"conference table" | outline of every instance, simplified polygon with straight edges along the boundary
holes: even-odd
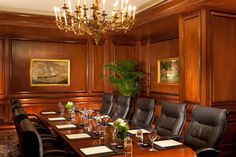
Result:
[[[99,126],[89,125],[92,123],[88,123],[89,127],[85,127],[82,125],[80,125],[81,121],[81,115],[77,114],[76,120],[74,124],[75,124],[76,128],[57,128],[60,126],[68,124],[72,124],[71,120],[67,114],[61,115],[59,112],[55,111],[56,114],[50,114],[55,112],[47,111],[45,112],[41,112],[39,116],[44,123],[51,128],[52,132],[70,148],[76,156],[87,156],[81,150],[81,148],[93,147],[98,146],[106,146],[114,151],[111,153],[105,153],[90,155],[87,157],[93,156],[100,157],[104,156],[127,157],[147,157],[145,156],[152,157],[196,157],[196,153],[190,148],[184,145],[177,147],[172,147],[155,151],[156,152],[150,152],[149,149],[152,146],[143,147],[139,145],[135,136],[136,135],[131,135],[132,141],[132,152],[126,152],[123,148],[119,148],[110,144],[114,142],[112,138],[113,127],[109,125],[105,127],[105,138],[100,138],[98,134],[94,132]],[[86,133],[92,137],[90,138],[74,139],[70,139],[65,135],[74,134],[78,134],[81,133]],[[148,136],[144,133],[144,141],[149,141]],[[49,114],[41,114],[43,113],[51,113]],[[63,120],[60,120],[62,117]]]

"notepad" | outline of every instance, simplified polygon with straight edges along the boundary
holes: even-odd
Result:
[[[107,153],[112,152],[114,151],[106,146],[94,146],[96,147],[91,147],[83,148],[79,149],[86,155],[91,155],[96,154]]]
[[[101,116],[101,118],[109,118],[109,116],[108,115],[105,115]]]
[[[87,138],[91,138],[91,136],[86,133],[81,133],[77,134],[69,134],[65,135],[67,138],[72,139],[78,139]]]
[[[135,130],[129,130],[128,132],[131,134],[136,134],[138,129],[133,129]],[[144,129],[141,129],[143,133],[143,134],[148,133],[150,132]]]
[[[181,145],[183,144],[174,140],[163,140],[161,141],[155,141],[154,144],[157,145],[161,147],[168,147]]]
[[[57,128],[60,129],[72,128],[76,128],[76,125],[72,124],[66,124],[62,125],[56,125]]]
[[[55,117],[53,118],[48,118],[49,121],[57,121],[66,120],[66,118],[64,117]]]
[[[109,125],[113,126],[114,125],[113,122],[108,122]]]
[[[53,111],[50,111],[46,112],[41,112],[41,114],[47,115],[51,114],[55,114],[57,113]]]

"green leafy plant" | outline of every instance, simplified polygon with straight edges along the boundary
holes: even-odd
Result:
[[[117,64],[116,63],[112,63],[104,66],[107,68],[115,72],[115,74],[109,76],[109,80],[114,87],[118,89],[121,94],[125,96],[135,96],[139,92],[141,87],[140,82],[140,78],[142,78],[144,77],[144,73],[142,71],[138,70],[138,64],[132,61],[124,61]]]
[[[118,138],[124,140],[127,135],[127,133],[129,129],[129,127],[127,123],[122,119],[118,118],[114,123],[114,127],[116,128],[117,133],[116,134],[116,138]]]

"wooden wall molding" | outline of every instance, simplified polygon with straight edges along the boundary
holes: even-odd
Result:
[[[55,91],[68,93],[69,92],[75,93],[76,92],[83,93],[88,91],[88,77],[87,73],[88,69],[87,65],[88,61],[88,54],[87,45],[85,44],[64,43],[62,42],[58,44],[57,42],[48,42],[24,40],[11,40],[11,59],[10,57],[11,75],[10,73],[11,78],[10,80],[11,84],[10,93],[13,94],[21,94],[42,93],[46,93]],[[57,59],[71,59],[71,85],[68,87],[30,87],[29,78],[29,73],[30,59],[34,58]],[[82,83],[78,84],[79,80]],[[80,72],[75,72],[78,70]]]
[[[57,28],[56,24],[55,23],[55,18],[52,16],[41,15],[31,14],[20,13],[4,12],[0,11],[1,16],[0,17],[0,25],[8,25],[20,27],[27,27],[44,28],[53,28],[53,29]]]
[[[205,0],[196,0],[192,1],[186,0],[174,0],[170,1],[168,0],[164,3],[166,4],[160,5],[162,6],[157,5],[150,8],[137,14],[136,19],[136,23],[135,27],[140,27],[138,26],[144,25],[155,20],[159,20],[160,19],[165,18],[174,14],[177,14],[181,12],[186,11],[186,8],[188,8],[188,10],[199,7],[204,5]]]
[[[92,93],[103,93],[104,89],[105,80],[103,79],[101,79],[105,73],[104,67],[105,65],[105,58],[106,52],[105,54],[105,49],[104,45],[101,45],[101,44],[97,46],[93,45],[92,48],[91,66],[92,74]]]
[[[236,65],[234,60],[236,51],[235,52],[235,48],[236,37],[235,39],[236,31],[236,13],[231,13],[212,11],[210,9],[210,33],[211,43],[210,47],[211,65],[211,78],[212,76],[211,87],[212,95],[211,99],[213,104],[220,103],[228,103],[236,101],[236,86],[234,82],[236,78]],[[226,41],[228,42],[221,42]],[[227,26],[227,30],[226,27],[224,27]]]
[[[5,93],[5,88],[4,84],[5,80],[5,74],[4,76],[5,69],[4,71],[5,67],[5,57],[4,53],[5,55],[4,43],[5,45],[4,40],[3,38],[0,38],[0,97],[3,97]]]
[[[201,79],[202,58],[202,40],[203,42],[201,31],[202,33],[202,15],[201,11],[198,11],[184,16],[181,19],[180,32],[180,49],[179,49],[181,61],[181,65],[182,79],[181,77],[182,84],[181,82],[182,88],[182,102],[187,102],[200,104],[201,102]]]

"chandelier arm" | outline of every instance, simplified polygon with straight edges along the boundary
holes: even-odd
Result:
[[[115,1],[113,10],[111,16],[111,18],[107,18],[108,15],[105,10],[105,6],[106,0],[95,0],[90,8],[86,6],[86,2],[82,5],[80,5],[80,0],[79,0],[77,4],[74,12],[72,12],[71,5],[70,1],[65,1],[62,7],[63,16],[61,16],[61,12],[59,7],[54,7],[56,22],[57,27],[61,30],[68,32],[73,32],[77,35],[83,35],[85,34],[92,35],[95,40],[95,43],[98,44],[101,37],[101,34],[106,32],[110,30],[112,31],[125,33],[133,27],[135,19],[135,13],[136,7],[134,6],[132,7],[128,2],[124,3],[124,0],[120,0],[120,9],[118,9],[118,0]],[[100,6],[101,1],[102,3],[102,10]],[[91,17],[89,14],[91,9]]]

